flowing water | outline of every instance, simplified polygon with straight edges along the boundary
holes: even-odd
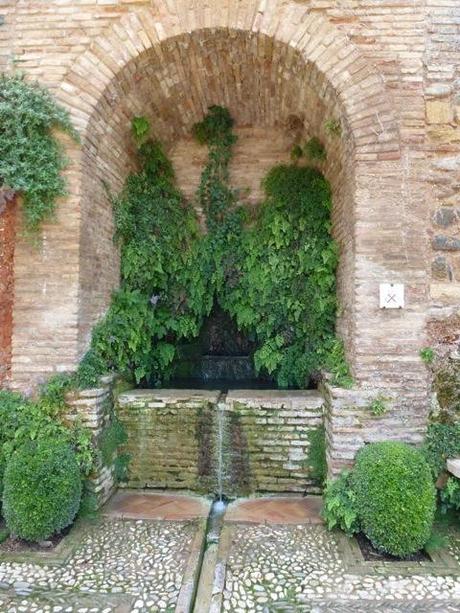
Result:
[[[256,379],[256,375],[254,370],[253,359],[249,356],[203,356],[199,364],[200,374],[203,381],[222,380],[220,381],[237,382]]]
[[[225,464],[224,460],[225,448],[225,443],[224,441],[226,433],[225,429],[226,415],[226,404],[224,400],[220,400],[217,405],[216,426],[216,449],[217,491],[217,503],[223,504],[223,496],[224,494],[223,487],[225,472]]]

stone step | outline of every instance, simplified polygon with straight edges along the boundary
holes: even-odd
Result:
[[[447,460],[447,470],[453,475],[458,478],[460,478],[460,458],[453,458]]]

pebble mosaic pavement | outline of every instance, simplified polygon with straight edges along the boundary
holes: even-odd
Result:
[[[239,525],[234,528],[231,546],[227,561],[227,569],[223,599],[223,610],[236,613],[251,611],[264,613],[270,611],[335,611],[345,613],[349,611],[460,611],[460,576],[436,576],[422,573],[405,576],[397,573],[384,575],[371,571],[367,574],[354,574],[344,561],[335,535],[327,532],[323,526],[302,525],[292,526],[258,525]],[[452,540],[451,551],[459,561],[460,553],[460,538]]]
[[[41,611],[90,613],[121,611],[174,611],[196,529],[195,522],[164,522],[117,520],[106,520],[96,526],[87,534],[82,543],[62,566],[41,565],[33,563],[0,562],[0,611],[9,613]]]
[[[460,612],[460,575],[405,574],[354,573],[343,557],[337,537],[318,525],[235,524],[225,525],[232,534],[226,562],[227,571],[222,596],[222,612],[301,613],[347,613],[379,611],[399,613]],[[81,543],[62,565],[0,561],[0,611],[7,613],[134,613],[175,611],[179,593],[197,529],[197,521],[152,521],[105,518],[86,533]],[[450,552],[460,563],[460,535],[451,541]]]

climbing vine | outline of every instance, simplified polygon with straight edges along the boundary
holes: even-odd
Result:
[[[56,199],[65,194],[65,182],[61,172],[66,163],[61,147],[53,133],[53,129],[59,129],[77,138],[66,111],[55,103],[50,94],[36,83],[27,83],[22,76],[2,74],[0,78],[0,188],[9,188],[22,195],[24,228],[27,233],[36,232],[44,221],[52,217],[55,211]]]
[[[275,375],[280,387],[295,386],[304,387],[314,372],[326,367],[334,371],[337,380],[346,375],[342,351],[334,334],[336,308],[335,285],[335,271],[338,258],[337,248],[330,235],[331,226],[330,217],[331,199],[329,184],[318,171],[308,167],[292,165],[274,167],[264,181],[266,199],[254,224],[244,231],[239,263],[240,277],[235,287],[227,289],[224,304],[241,328],[255,331],[260,347],[255,354],[255,366]]]
[[[146,140],[139,148],[140,171],[128,177],[123,191],[113,202],[115,226],[115,240],[121,248],[121,286],[114,296],[106,317],[94,330],[91,348],[80,369],[87,366],[89,375],[92,367],[97,371],[111,369],[138,382],[145,380],[157,385],[168,376],[175,353],[175,348],[179,340],[197,336],[204,316],[209,312],[211,305],[201,246],[199,224],[193,207],[185,202],[175,186],[173,169],[158,141]]]
[[[281,387],[306,386],[311,376],[323,369],[333,372],[335,383],[344,384],[350,382],[342,346],[334,334],[336,308],[335,279],[337,248],[330,234],[331,195],[328,183],[318,170],[296,164],[276,166],[267,176],[264,183],[266,198],[255,217],[250,221],[229,184],[229,165],[235,140],[232,119],[227,109],[215,105],[193,131],[197,140],[208,147],[209,153],[196,196],[197,203],[205,215],[206,231],[201,230],[194,207],[185,201],[175,185],[173,169],[160,144],[148,138],[148,124],[143,117],[133,121],[133,133],[139,144],[140,171],[129,177],[121,194],[114,199],[115,239],[121,250],[121,288],[115,294],[106,317],[94,330],[91,348],[80,366],[77,378],[87,381],[110,368],[136,381],[159,385],[170,376],[178,342],[198,336],[204,319],[216,302],[235,319],[240,329],[256,340],[259,347],[254,356],[256,368],[275,377]]]

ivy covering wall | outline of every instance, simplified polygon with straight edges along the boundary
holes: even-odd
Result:
[[[258,348],[254,356],[256,368],[274,376],[280,387],[305,387],[310,377],[324,368],[333,373],[335,384],[349,384],[349,379],[342,346],[334,334],[336,309],[335,274],[338,257],[337,248],[331,237],[331,194],[328,182],[317,169],[295,164],[274,167],[264,181],[266,197],[256,214],[249,218],[246,209],[240,205],[229,183],[229,166],[236,137],[233,131],[233,121],[227,109],[215,106],[193,130],[195,138],[209,149],[208,161],[203,171],[196,198],[206,216],[206,231],[202,232],[194,205],[185,201],[175,184],[173,169],[160,144],[148,138],[148,124],[142,117],[133,121],[133,133],[138,142],[139,172],[128,177],[122,193],[114,199],[115,239],[121,249],[121,284],[104,319],[94,330],[91,348],[81,365],[77,376],[82,384],[91,384],[99,374],[110,369],[136,381],[161,385],[170,377],[178,343],[197,336],[204,321],[216,302],[235,319],[240,329],[257,340]]]
[[[24,226],[25,233],[35,233],[43,222],[51,218],[55,211],[56,199],[65,194],[65,181],[61,174],[66,162],[62,149],[53,131],[60,130],[77,138],[66,111],[56,103],[47,90],[34,83],[27,82],[21,75],[0,75],[0,190],[8,188],[21,195]]]

